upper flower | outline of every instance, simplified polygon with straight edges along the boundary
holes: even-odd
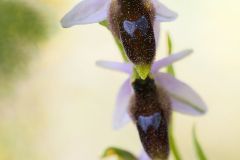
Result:
[[[80,2],[74,7],[62,18],[61,23],[64,28],[68,28],[77,25],[96,23],[97,23],[108,19],[110,10],[110,7],[111,1],[117,1],[115,0],[83,0]],[[158,42],[159,34],[159,23],[162,22],[167,22],[175,20],[177,18],[177,14],[169,9],[163,4],[161,3],[157,0],[149,0],[152,4],[155,11],[154,18],[154,32],[156,43]]]
[[[156,47],[158,43],[159,34],[160,30],[159,25],[160,22],[172,21],[177,17],[176,13],[170,10],[161,3],[156,0],[129,0],[131,1],[123,0],[83,0],[78,4],[69,12],[64,16],[61,22],[63,27],[70,27],[74,25],[93,23],[100,22],[108,19],[109,24],[109,28],[112,32],[114,36],[118,38],[121,41],[128,59],[134,64],[137,71],[142,79],[145,79],[150,71],[151,65],[154,59],[156,52]]]
[[[62,18],[61,22],[62,26],[66,28],[71,27],[75,25],[87,24],[100,22],[106,20],[108,16],[111,0],[83,0],[80,2]],[[150,0],[154,7],[155,11],[155,20],[159,22],[165,22],[174,20],[177,16],[177,14],[169,9],[164,5],[156,0]]]
[[[204,114],[207,110],[207,106],[201,98],[191,87],[177,79],[167,73],[159,72],[159,70],[189,55],[193,50],[184,50],[184,51],[177,53],[167,57],[155,62],[152,67],[151,73],[155,80],[156,85],[162,87],[167,93],[170,98],[172,109],[179,112],[191,115],[199,115]],[[116,102],[115,110],[113,118],[113,127],[117,129],[121,127],[125,124],[131,120],[129,115],[128,109],[131,97],[134,93],[131,84],[130,75],[129,78],[124,82],[119,91]],[[131,75],[133,71],[133,66],[129,63],[123,63],[104,61],[97,61],[97,65],[102,67],[119,71],[126,73]]]

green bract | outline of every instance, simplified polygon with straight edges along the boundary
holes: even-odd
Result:
[[[125,150],[114,147],[109,147],[111,148],[106,149],[102,157],[103,158],[105,158],[115,156],[120,160],[137,160],[137,158],[131,153]]]

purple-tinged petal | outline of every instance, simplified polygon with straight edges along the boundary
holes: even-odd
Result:
[[[153,74],[158,72],[158,70],[171,64],[184,58],[189,55],[194,51],[190,49],[187,50],[184,50],[182,51],[171,55],[159,60],[159,61],[154,62],[154,63],[152,67],[152,72]]]
[[[149,158],[149,157],[145,151],[143,149],[139,157],[139,160],[151,160],[151,158]]]
[[[123,72],[129,74],[133,73],[132,72],[132,64],[128,63],[123,63],[108,61],[98,61],[97,60],[96,65],[100,67],[109,69],[118,71]]]
[[[169,74],[165,73],[157,73],[159,74],[155,75],[156,84],[164,88],[169,95],[171,100],[172,106],[174,110],[183,113],[193,115],[201,115],[207,112],[207,107],[203,100],[201,98],[191,87],[184,83],[178,80]]]
[[[164,5],[157,0],[152,0],[156,13],[155,21],[156,20],[160,22],[166,22],[175,20],[177,17],[177,13],[176,13],[173,11],[172,11]]]
[[[117,96],[114,113],[113,118],[113,127],[114,129],[118,129],[125,125],[126,124],[130,121],[131,121],[131,119],[128,113],[128,109],[130,101],[130,99],[133,93],[131,86],[130,78],[128,78],[123,84],[120,89]]]
[[[157,48],[159,42],[159,38],[161,33],[160,26],[160,22],[156,21],[154,23],[154,34],[155,38],[156,48]]]
[[[105,20],[107,17],[109,6],[110,0],[84,0],[79,3],[70,11],[62,18],[61,23],[64,28],[67,28],[76,25],[83,24],[87,24],[99,22]]]

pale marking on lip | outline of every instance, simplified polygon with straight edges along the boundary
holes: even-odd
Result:
[[[132,37],[134,37],[134,33],[138,28],[145,37],[146,34],[148,33],[146,33],[149,27],[148,22],[145,16],[140,17],[138,20],[134,21],[131,21],[125,20],[123,23],[124,30]]]
[[[146,133],[149,128],[150,127],[152,126],[156,131],[160,126],[162,117],[161,117],[160,113],[156,113],[150,116],[139,116],[138,119],[137,124],[138,122],[138,124],[141,128]]]

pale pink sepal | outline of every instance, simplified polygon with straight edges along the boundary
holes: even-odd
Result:
[[[188,50],[184,50],[180,52],[172,54],[172,55],[166,57],[155,62],[154,63],[152,67],[151,73],[152,72],[154,75],[157,71],[158,72],[159,69],[166,67],[171,64],[173,64],[173,63],[182,59],[189,55],[194,51],[190,49],[186,49]]]
[[[156,20],[160,22],[167,22],[175,20],[177,17],[178,16],[177,13],[171,10],[167,7],[157,0],[152,0],[156,13],[155,20]]]
[[[186,114],[193,115],[201,115],[207,112],[207,107],[205,103],[202,99],[191,87],[184,83],[178,80],[169,74],[165,73],[158,73],[155,77],[156,84],[164,88],[169,95],[170,96],[172,108],[176,111],[179,112]]]
[[[84,0],[80,2],[71,10],[62,18],[61,23],[64,28],[67,28],[76,25],[83,24],[87,24],[99,22],[104,20],[108,17],[107,16],[109,8],[110,0]]]
[[[151,158],[149,158],[149,157],[145,151],[143,149],[138,159],[139,160],[151,160]]]
[[[156,47],[157,49],[160,39],[161,32],[160,27],[160,23],[161,22],[155,21],[153,27],[154,27],[154,31],[155,41]]]
[[[130,75],[132,72],[132,64],[128,63],[124,63],[109,61],[97,61],[96,64],[97,66],[108,69],[112,70],[116,70],[117,71],[126,73]]]
[[[131,96],[132,96],[133,92],[131,85],[130,78],[128,78],[122,85],[118,93],[116,101],[115,108],[113,116],[113,127],[114,129],[118,129],[122,127],[131,121],[131,119],[128,113],[129,104]]]

